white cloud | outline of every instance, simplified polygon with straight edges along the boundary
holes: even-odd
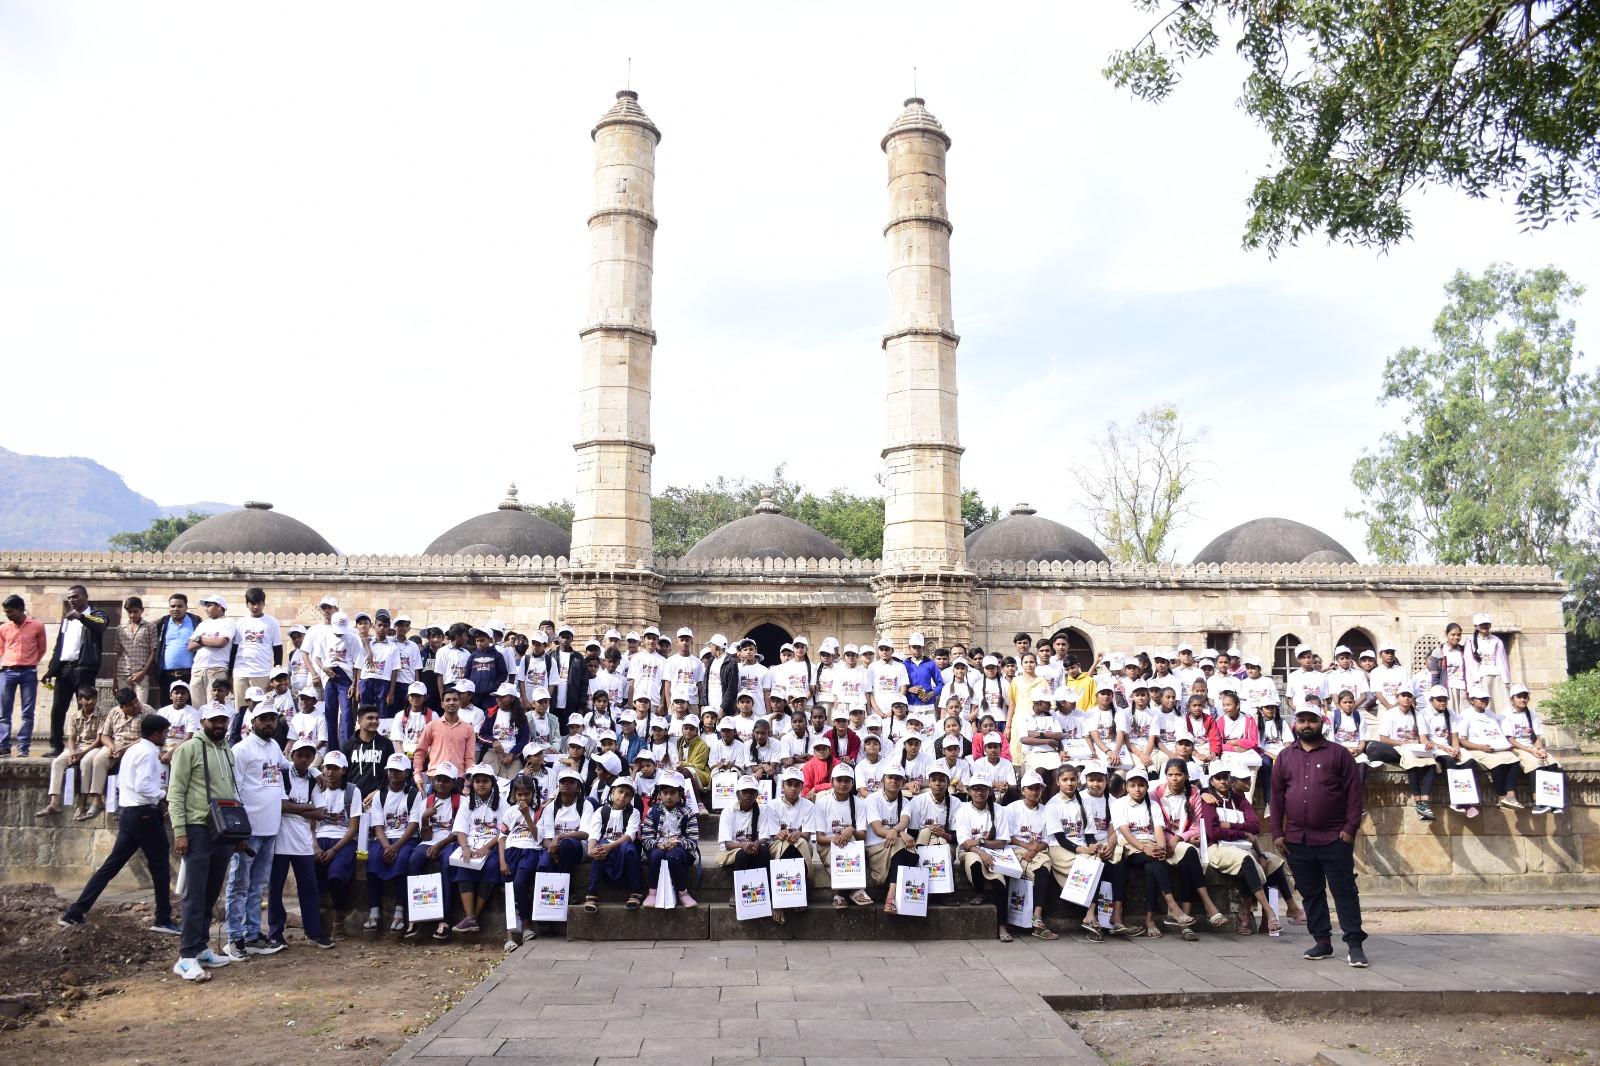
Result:
[[[1232,108],[1237,71],[1222,57],[1159,109],[1128,101],[1099,77],[1106,53],[1143,29],[1130,4],[989,9],[935,2],[912,19],[896,8],[613,4],[594,6],[351,4],[266,9],[207,4],[75,5],[0,5],[0,134],[10,157],[0,179],[0,339],[14,402],[0,445],[43,454],[90,454],[159,500],[269,498],[349,550],[418,550],[440,530],[497,502],[512,479],[527,500],[569,496],[592,157],[589,131],[633,61],[633,85],[665,136],[659,155],[654,436],[658,484],[766,474],[779,461],[810,486],[871,489],[881,443],[884,163],[878,144],[919,66],[920,89],[955,139],[949,170],[967,481],[1003,506],[1026,497],[1044,512],[1071,519],[1070,462],[1082,462],[1101,423],[1170,397],[1211,427],[1219,472],[1189,552],[1238,514],[1273,511],[1315,523],[1360,550],[1347,522],[1349,461],[1378,428],[1370,398],[1387,352],[1425,338],[1448,272],[1502,258],[1530,266],[1556,261],[1582,280],[1600,281],[1591,225],[1521,236],[1508,208],[1440,194],[1418,201],[1418,239],[1388,255],[1310,244],[1274,261],[1238,250],[1245,193],[1266,158],[1265,140]],[[1315,478],[1291,476],[1295,454],[1313,457]]]

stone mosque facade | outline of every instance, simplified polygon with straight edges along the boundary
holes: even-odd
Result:
[[[582,329],[575,509],[571,534],[523,509],[513,487],[498,508],[462,521],[414,556],[342,554],[307,525],[259,502],[197,523],[161,554],[18,552],[0,554],[6,589],[23,593],[36,617],[54,623],[66,586],[81,582],[116,622],[125,596],[140,594],[158,615],[169,592],[223,591],[242,609],[242,588],[259,584],[280,621],[317,622],[317,599],[331,593],[350,606],[406,611],[417,625],[497,618],[522,631],[547,618],[571,624],[581,638],[611,628],[692,627],[698,637],[754,635],[771,657],[778,641],[800,634],[866,644],[885,633],[899,643],[918,630],[934,645],[960,641],[1009,650],[1013,633],[1064,634],[1079,654],[1130,652],[1188,643],[1258,652],[1281,678],[1295,644],[1310,644],[1328,657],[1337,643],[1359,648],[1394,641],[1403,664],[1418,670],[1448,623],[1488,610],[1508,646],[1514,674],[1541,695],[1566,675],[1561,583],[1544,567],[1367,566],[1322,532],[1288,519],[1263,516],[1221,533],[1188,565],[1112,565],[1089,538],[1020,504],[997,522],[963,537],[955,329],[952,308],[945,165],[951,139],[919,98],[909,99],[880,142],[888,162],[888,316],[882,345],[886,369],[884,461],[886,512],[882,560],[851,559],[823,534],[783,514],[771,502],[708,535],[680,558],[654,557],[651,530],[654,183],[660,132],[631,91],[623,91],[593,129],[595,164],[587,325]]]

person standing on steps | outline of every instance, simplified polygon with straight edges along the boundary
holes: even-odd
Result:
[[[59,756],[65,748],[64,730],[67,714],[79,689],[84,686],[94,687],[100,662],[104,638],[109,624],[105,614],[90,605],[86,588],[75,584],[68,591],[54,647],[44,680],[55,684],[52,702],[50,748],[52,757]]]
[[[1315,944],[1303,957],[1313,961],[1333,957],[1327,894],[1332,893],[1347,950],[1347,961],[1352,967],[1367,968],[1353,855],[1355,835],[1363,817],[1364,797],[1361,774],[1350,750],[1324,737],[1322,715],[1314,705],[1298,707],[1294,717],[1295,743],[1285,748],[1272,766],[1269,820],[1270,836],[1287,857]]]

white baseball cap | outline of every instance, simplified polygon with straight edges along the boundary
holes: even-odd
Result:
[[[340,607],[337,599],[331,595],[322,597],[319,601],[319,607],[331,607],[336,610]]]
[[[316,700],[320,698],[320,694],[315,687],[308,685],[299,690],[298,696],[305,698],[309,698]]]
[[[530,693],[530,701],[537,702],[551,699],[550,693],[547,688],[543,686],[535,686]]]
[[[1492,617],[1489,613],[1483,612],[1473,615],[1473,622],[1474,626],[1487,625],[1492,625]],[[203,603],[207,601],[200,601]]]
[[[924,636],[921,632],[916,632],[911,635],[908,641],[908,645],[912,647],[923,647],[927,644]]]
[[[317,746],[314,741],[307,738],[302,738],[291,746],[291,753],[304,749],[316,750]],[[209,718],[219,717],[216,713],[212,713],[205,716]]]
[[[228,607],[228,602],[221,594],[210,594],[199,600],[200,605],[214,604],[226,611]]]
[[[854,780],[856,775],[854,769],[849,765],[841,762],[833,768],[830,775],[831,779],[846,778]]]
[[[426,696],[428,693],[428,688],[425,683],[418,681],[410,684],[407,689],[407,695],[421,695]]]
[[[1520,695],[1527,695],[1531,694],[1530,688],[1524,684],[1520,683],[1511,687],[1508,694],[1511,698]]]
[[[518,695],[515,684],[508,681],[501,684],[495,691],[495,696],[510,696],[514,697]]]
[[[458,779],[461,775],[457,767],[451,761],[444,761],[433,767],[429,770],[428,775],[430,777],[444,776],[453,780]]]
[[[744,775],[739,777],[736,783],[735,791],[760,791],[760,787],[755,777],[751,775]]]
[[[1085,777],[1097,774],[1103,776],[1107,775],[1107,768],[1104,762],[1099,760],[1091,760],[1083,765],[1083,773]]]
[[[583,780],[582,775],[572,768],[564,768],[558,773],[557,781],[572,780],[581,784]]]
[[[322,762],[322,766],[335,766],[344,768],[348,768],[348,758],[340,751],[335,750],[325,753]]]
[[[725,649],[728,645],[728,639],[725,635],[718,633],[711,638],[710,644],[719,649]]]
[[[412,762],[403,754],[397,752],[390,755],[385,762],[385,769],[401,771],[409,774],[412,770]]]
[[[610,640],[614,639],[617,640],[622,640],[622,634],[615,628],[609,628],[605,634],[605,639]]]
[[[1040,774],[1035,771],[1029,771],[1022,776],[1020,787],[1024,789],[1031,787],[1043,787],[1043,780]]]
[[[461,693],[475,693],[475,687],[471,681],[463,679],[456,682],[454,686],[454,691]]]
[[[596,757],[596,763],[612,774],[620,774],[622,767],[621,758],[614,752],[604,752]]]
[[[804,774],[799,770],[793,767],[790,767],[783,770],[780,774],[779,779],[780,783],[791,781],[804,782]]]
[[[678,628],[676,636],[680,638],[688,637],[692,639],[694,634],[692,628],[686,626]]]
[[[267,700],[267,694],[263,689],[258,686],[252,686],[244,693],[244,699],[253,703],[259,703]]]

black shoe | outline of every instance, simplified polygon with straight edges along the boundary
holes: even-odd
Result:
[[[335,947],[335,942],[330,938],[325,935],[317,938],[308,938],[308,943],[316,947],[324,949],[331,949]]]
[[[281,939],[268,938],[263,934],[250,941],[241,943],[243,950],[249,955],[272,955],[282,950],[288,945]]]
[[[86,918],[67,912],[60,917],[57,924],[62,927],[69,927],[82,926],[86,924]]]
[[[1319,961],[1333,957],[1333,950],[1329,941],[1319,941],[1303,955],[1304,960]]]
[[[1354,968],[1367,968],[1369,963],[1361,944],[1352,944],[1348,946],[1347,961],[1349,965]]]

